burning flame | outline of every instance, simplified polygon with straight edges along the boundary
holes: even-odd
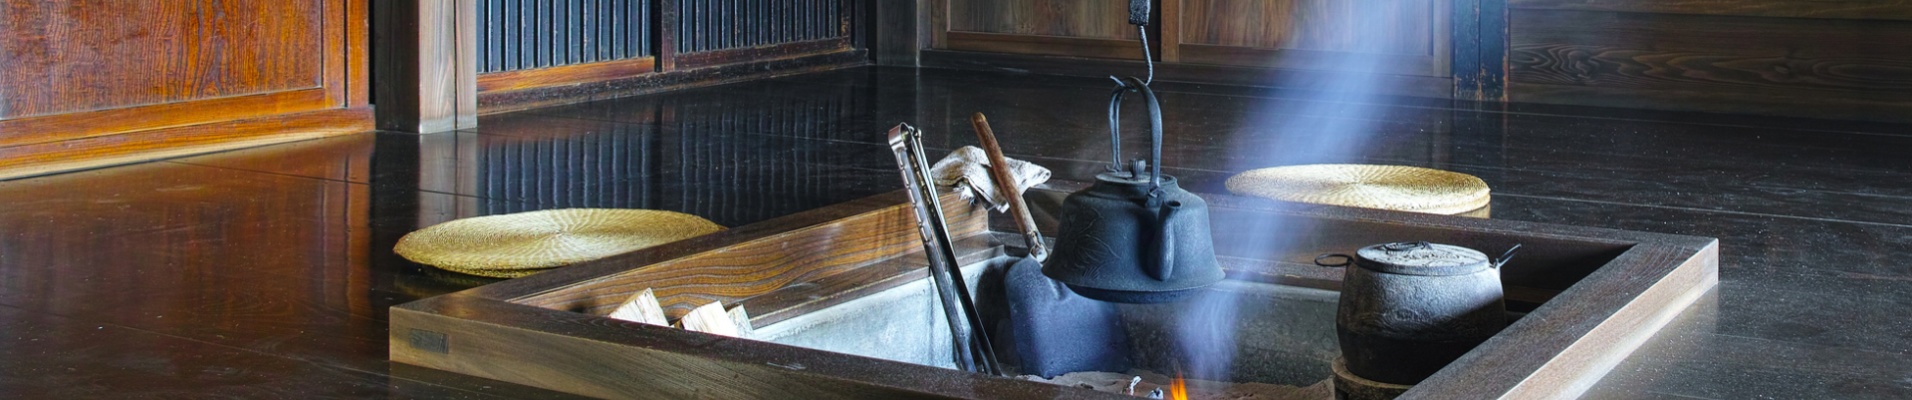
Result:
[[[1178,372],[1173,380],[1169,389],[1168,399],[1175,400],[1188,400],[1189,398],[1186,384],[1180,372]]]

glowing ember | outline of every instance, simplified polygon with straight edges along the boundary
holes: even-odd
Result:
[[[1189,398],[1186,383],[1179,371],[1173,380],[1169,389],[1168,398],[1174,400],[1188,400]]]

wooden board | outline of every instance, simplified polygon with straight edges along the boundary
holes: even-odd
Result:
[[[309,137],[354,132],[369,128],[370,114],[351,110],[367,105],[367,2],[336,0],[260,1],[139,1],[71,0],[63,1],[7,1],[0,5],[0,54],[0,134],[0,175],[13,176],[110,164],[282,141],[289,137]],[[341,117],[360,118],[364,121],[342,121]]]
[[[1139,34],[1135,27],[1126,23],[1128,15],[1128,0],[950,0],[948,10],[948,31],[1019,35],[1106,39],[1135,42]]]
[[[921,278],[920,261],[908,255],[915,234],[900,191],[582,265],[393,307],[390,351],[394,361],[593,396],[611,398],[1126,398],[1106,393],[616,321],[593,314],[646,286],[668,285],[674,309],[709,300],[748,302],[750,310],[785,316],[834,304],[870,292],[876,283]],[[1231,277],[1336,287],[1340,277],[1291,259],[1312,251],[1353,247],[1406,236],[1486,248],[1516,242],[1530,243],[1519,259],[1505,267],[1510,298],[1537,304],[1531,313],[1406,395],[1410,398],[1487,398],[1574,397],[1717,281],[1717,243],[1715,239],[1471,218],[1289,204],[1230,196],[1209,196],[1217,229],[1236,231],[1267,225],[1311,224],[1322,233],[1295,251],[1271,256],[1259,242],[1217,240]],[[982,213],[971,211],[958,217],[964,237],[983,241]],[[1032,195],[1036,207],[1056,203],[1064,193],[1045,189]]]
[[[1513,0],[1508,3],[1515,8],[1682,14],[1849,19],[1912,20],[1912,1],[1902,0]]]
[[[928,67],[1095,77],[1139,75],[1146,68],[1140,60],[1094,59],[1039,55],[937,50],[921,51],[921,65]],[[1159,62],[1155,66],[1156,79],[1165,81],[1222,84],[1304,90],[1332,90],[1335,82],[1344,82],[1346,75],[1337,75],[1331,71],[1186,63],[1168,64]],[[1374,74],[1365,76],[1379,82],[1371,87],[1377,94],[1445,98],[1453,92],[1454,80],[1448,77],[1410,75]]]
[[[0,180],[131,163],[156,159],[206,153],[369,131],[373,129],[371,107],[358,107],[348,109],[324,110],[151,130],[22,146],[0,147]]]
[[[1912,21],[1900,17],[1912,13],[1912,5],[1853,1],[1797,2],[1743,0],[1720,2],[1633,2],[1519,1],[1512,12],[1508,96],[1511,101],[1868,120],[1901,122],[1912,119]],[[1809,10],[1798,7],[1823,3],[1828,7]]]
[[[1167,68],[1187,64],[1251,67],[1266,76],[1271,69],[1346,74],[1352,71],[1382,81],[1398,81],[1403,76],[1449,78],[1438,91],[1416,94],[1441,98],[1453,95],[1452,18],[1475,17],[1480,11],[1470,7],[1461,14],[1455,0],[1166,0],[1156,4],[1155,20],[1148,26],[1149,54]],[[928,14],[929,47],[936,50],[1057,57],[1055,64],[1092,61],[1079,59],[1140,60],[1144,55],[1136,27],[1126,23],[1126,3],[1118,0],[1076,1],[1020,0],[930,0]],[[937,66],[968,66],[974,63],[937,64]],[[1277,82],[1262,80],[1250,84],[1265,85]]]
[[[476,17],[472,2],[449,0],[375,2],[375,22],[382,44],[376,48],[380,80],[374,90],[378,99],[377,121],[381,129],[421,133],[468,129],[476,126],[476,91],[469,89],[476,84],[475,46],[466,45],[476,40]]]
[[[596,81],[534,87],[515,90],[501,90],[479,93],[477,97],[479,113],[484,114],[498,113],[564,104],[729,83],[868,65],[869,61],[866,50],[844,49],[839,51],[802,56],[756,60],[711,66],[678,65],[666,68],[664,72],[612,78],[607,75]]]

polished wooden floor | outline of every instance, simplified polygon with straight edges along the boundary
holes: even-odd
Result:
[[[110,168],[0,182],[0,379],[0,398],[497,398],[562,397],[545,391],[388,363],[385,310],[391,305],[484,284],[490,280],[440,272],[399,259],[389,249],[404,232],[453,218],[551,208],[624,207],[679,210],[735,226],[900,188],[881,132],[901,120],[925,127],[940,150],[973,143],[967,113],[988,112],[1008,154],[1050,166],[1061,180],[1085,180],[1107,160],[1106,80],[955,71],[864,68],[485,117],[474,131],[429,135],[372,133]],[[1493,218],[1720,237],[1722,241],[1721,284],[1589,393],[1593,398],[1912,398],[1912,231],[1912,127],[1807,120],[1531,106],[1492,112],[1469,111],[1445,101],[1381,98],[1379,106],[1353,108],[1260,89],[1159,83],[1170,124],[1164,162],[1194,191],[1220,191],[1222,179],[1240,170],[1280,164],[1347,161],[1427,166],[1476,174],[1493,186]],[[1319,130],[1350,123],[1378,133],[1361,141],[1325,143]],[[1143,149],[1137,134],[1124,147]]]

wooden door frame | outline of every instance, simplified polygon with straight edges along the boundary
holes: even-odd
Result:
[[[1505,89],[1508,70],[1509,28],[1508,0],[1453,0],[1452,72],[1455,82],[1454,99],[1459,100],[1498,103],[1504,103],[1507,99]]]
[[[380,129],[420,133],[442,132],[476,127],[476,0],[374,0],[374,34],[378,39],[374,51],[377,62],[375,87],[377,124]]]

